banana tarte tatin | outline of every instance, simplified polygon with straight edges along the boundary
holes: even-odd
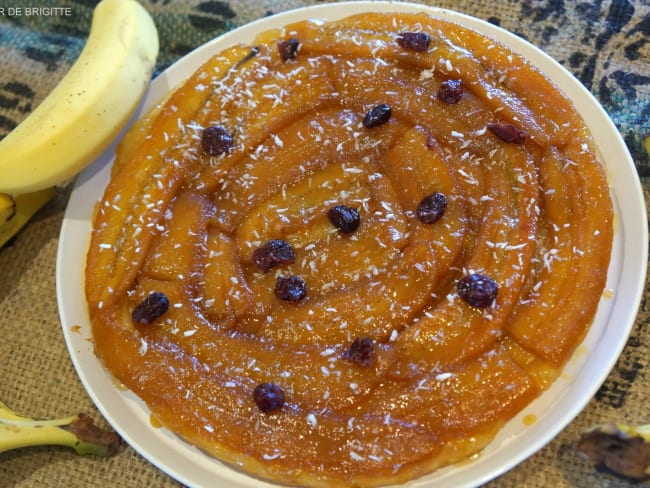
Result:
[[[586,125],[564,94],[527,61],[494,40],[472,30],[423,14],[368,13],[328,22],[303,21],[261,34],[252,46],[236,46],[215,55],[132,130],[119,147],[109,185],[96,209],[86,271],[86,292],[96,352],[115,377],[144,400],[160,423],[210,454],[258,476],[284,483],[317,486],[372,486],[406,481],[477,453],[512,418],[552,383],[588,330],[604,289],[612,242],[612,208],[607,183]]]

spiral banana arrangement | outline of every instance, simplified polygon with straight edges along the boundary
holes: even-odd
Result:
[[[13,236],[54,193],[52,187],[72,177],[99,156],[119,134],[131,117],[148,85],[158,52],[158,38],[155,26],[147,11],[135,0],[102,0],[95,9],[88,40],[79,58],[58,85],[30,115],[0,142],[0,247]]]
[[[563,94],[521,57],[476,32],[423,14],[366,13],[331,22],[299,22],[259,35],[252,46],[234,46],[211,57],[155,110],[133,145],[120,145],[111,179],[97,207],[86,265],[86,293],[96,353],[115,377],[148,404],[159,423],[209,453],[259,477],[302,486],[377,486],[404,482],[472,455],[486,445],[505,423],[550,385],[586,333],[604,288],[612,241],[612,211],[605,176],[583,120]]]

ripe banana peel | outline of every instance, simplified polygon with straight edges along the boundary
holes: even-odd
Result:
[[[40,445],[58,445],[70,447],[80,454],[92,454],[100,456],[110,456],[117,452],[121,443],[121,439],[116,433],[103,430],[95,426],[91,418],[83,414],[78,414],[58,419],[46,420],[39,420],[17,414],[6,405],[0,401],[0,453],[17,448]]]
[[[126,125],[135,111],[149,83],[158,52],[158,34],[150,14],[135,0],[102,0],[95,8],[88,40],[78,59],[57,86],[36,109],[0,142],[0,248],[26,224],[30,217],[54,195],[54,186],[72,177],[104,152]]]
[[[102,0],[95,8],[88,40],[79,57],[61,81],[37,108],[0,142],[0,192],[15,196],[48,188],[72,177],[101,154],[119,134],[133,114],[148,85],[158,52],[158,37],[155,25],[147,11],[135,0]]]
[[[577,445],[577,451],[593,464],[596,468],[610,472],[618,476],[635,481],[650,480],[650,424],[640,425],[612,424],[597,425],[583,433]]]
[[[33,215],[55,195],[56,190],[53,186],[36,192],[24,193],[14,197],[4,193],[0,193],[0,248],[10,240],[29,220]]]
[[[15,215],[16,211],[16,204],[14,199],[11,195],[4,193],[0,193],[0,225],[8,221]]]

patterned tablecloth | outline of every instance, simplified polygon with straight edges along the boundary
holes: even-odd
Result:
[[[650,161],[642,142],[650,133],[650,2],[644,0],[427,0],[420,2],[457,10],[499,25],[533,42],[567,67],[596,96],[613,119],[631,152],[647,195],[650,174]],[[92,415],[101,425],[106,425],[81,385],[67,353],[58,319],[54,275],[59,231],[70,188],[68,184],[0,254],[0,398],[19,411],[41,417],[61,416],[80,410]],[[87,34],[95,0],[4,0],[0,5],[0,137],[4,136],[48,94],[79,54]],[[546,447],[510,472],[487,484],[491,487],[606,487],[631,486],[624,482],[596,472],[575,454],[574,444],[581,431],[591,425],[615,420],[633,423],[650,423],[648,400],[650,389],[650,335],[648,303],[644,298],[628,344],[610,376],[582,413]],[[179,484],[140,457],[133,449],[127,446],[115,458],[80,457],[65,448],[39,447],[0,453],[0,487],[76,487],[97,486],[142,487],[171,487]],[[158,25],[161,47],[157,73],[197,46],[223,32],[263,16],[298,7],[323,3],[312,0],[142,0]]]

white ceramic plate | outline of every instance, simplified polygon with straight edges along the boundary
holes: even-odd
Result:
[[[253,22],[213,40],[189,54],[168,69],[153,82],[140,112],[144,112],[203,63],[210,55],[236,43],[250,43],[258,32],[308,18],[334,19],[365,11],[424,11],[478,30],[501,41],[530,60],[562,88],[574,102],[595,136],[600,158],[606,166],[616,213],[616,231],[607,288],[613,292],[611,297],[603,299],[592,328],[561,376],[553,386],[509,423],[486,449],[471,462],[446,468],[409,483],[408,487],[475,486],[484,483],[510,469],[540,449],[564,428],[586,405],[606,378],[625,344],[636,316],[644,284],[647,258],[647,224],[642,192],[633,162],[616,128],[595,99],[568,71],[541,51],[518,37],[483,21],[450,11],[413,4],[365,1],[342,4],[326,4],[287,12]],[[99,410],[127,442],[149,461],[179,481],[190,486],[262,487],[275,485],[252,477],[204,454],[166,430],[151,427],[149,408],[131,392],[119,389],[94,355],[83,290],[83,275],[93,207],[102,194],[109,179],[109,167],[115,151],[111,148],[78,178],[63,221],[57,260],[57,290],[59,311],[67,347],[80,379]],[[536,419],[533,426],[523,420]]]

